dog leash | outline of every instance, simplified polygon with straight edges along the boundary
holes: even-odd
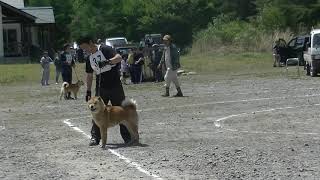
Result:
[[[98,87],[97,96],[100,96],[101,86],[101,78],[102,80],[101,72],[101,68],[99,68],[99,72],[100,70],[99,74],[99,78]]]

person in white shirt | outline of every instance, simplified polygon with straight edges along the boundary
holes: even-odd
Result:
[[[42,58],[41,58],[40,62],[42,69],[42,77],[41,82],[42,86],[46,86],[49,85],[50,71],[50,64],[52,61],[52,59],[48,56],[48,52],[46,50],[43,54]]]

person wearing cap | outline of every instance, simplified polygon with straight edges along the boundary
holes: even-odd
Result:
[[[73,58],[71,54],[70,44],[64,44],[63,51],[61,55],[60,60],[62,64],[62,74],[63,82],[68,82],[66,83],[72,84],[72,67],[76,66]],[[68,93],[66,99],[72,99],[71,97],[71,93]]]
[[[48,52],[46,51],[44,51],[42,58],[41,56],[40,64],[42,68],[42,77],[41,82],[42,86],[46,86],[49,85],[50,71],[50,62],[52,62],[52,59],[48,56]]]
[[[175,84],[177,90],[177,94],[173,96],[176,97],[182,97],[183,95],[178,79],[177,75],[177,71],[180,67],[180,63],[179,54],[177,47],[172,43],[172,39],[170,35],[166,35],[163,37],[163,41],[165,45],[164,51],[159,65],[157,69],[161,69],[163,64],[164,65],[166,69],[166,73],[164,77],[165,81],[165,94],[161,95],[164,97],[168,97],[169,96],[169,92],[171,81]]]
[[[80,37],[77,41],[81,49],[91,54],[86,61],[86,82],[87,86],[86,99],[87,102],[91,97],[91,91],[93,79],[93,74],[97,75],[96,76],[96,82],[95,95],[101,97],[107,105],[110,101],[113,106],[121,106],[122,101],[125,99],[125,94],[120,79],[120,74],[119,69],[120,63],[122,59],[121,55],[117,53],[112,47],[106,45],[102,45],[98,49],[98,45],[94,43],[93,38],[89,35],[85,35]],[[91,138],[89,146],[94,146],[99,145],[101,138],[100,129],[92,119]],[[120,124],[120,133],[125,143],[129,143],[131,141],[131,137],[129,132],[125,125]]]

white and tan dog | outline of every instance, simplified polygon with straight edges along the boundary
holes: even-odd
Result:
[[[60,95],[60,99],[61,101],[63,94],[65,99],[66,99],[67,93],[72,92],[76,100],[77,98],[77,94],[79,91],[81,86],[84,85],[83,81],[79,80],[81,81],[79,81],[75,84],[71,84],[71,85],[67,82],[63,82],[61,89]]]
[[[126,126],[130,134],[131,138],[131,142],[129,144],[139,143],[138,124],[138,115],[136,109],[136,105],[135,101],[131,100],[124,100],[121,106],[114,106],[106,105],[101,97],[92,97],[88,102],[88,107],[93,117],[95,124],[100,128],[100,132],[102,141],[102,148],[106,147],[107,137],[107,132],[108,128],[112,127],[118,124],[122,124]]]

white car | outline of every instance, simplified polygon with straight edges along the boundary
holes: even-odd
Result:
[[[128,42],[126,38],[124,37],[116,37],[114,38],[108,38],[106,39],[105,44],[114,48],[114,47],[125,46],[129,43]]]
[[[305,68],[307,72],[306,74],[311,76],[314,77],[319,73],[320,73],[320,29],[313,29],[310,34],[310,40],[307,47],[306,51],[304,53],[304,58],[306,62],[306,68]]]

